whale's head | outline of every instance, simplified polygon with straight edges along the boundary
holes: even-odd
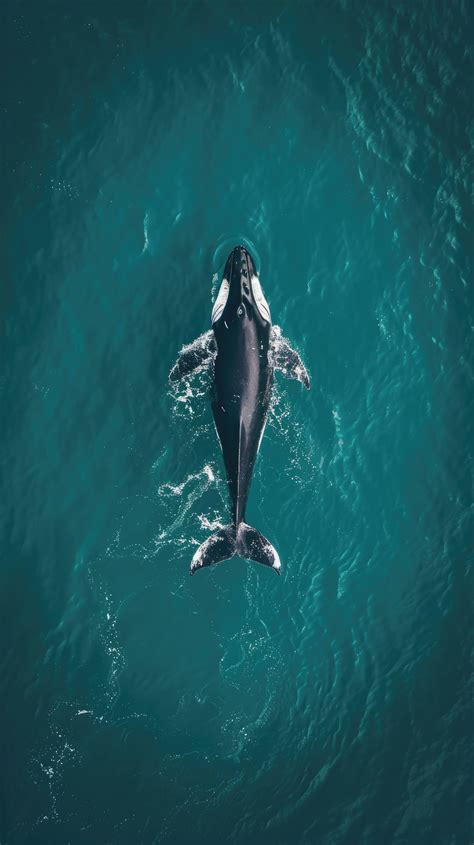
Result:
[[[271,324],[270,310],[262,290],[253,258],[245,246],[236,246],[230,254],[227,260],[220,289],[213,308],[211,320],[213,326],[219,321],[232,322],[236,319],[246,316],[267,324]]]

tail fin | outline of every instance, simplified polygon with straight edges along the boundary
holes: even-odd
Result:
[[[279,556],[272,544],[261,534],[243,521],[236,530],[235,524],[226,526],[210,537],[199,547],[193,557],[189,573],[193,575],[196,570],[228,559],[236,555],[271,567],[279,576],[281,566]]]
[[[238,526],[237,537],[237,554],[246,559],[254,561],[264,565],[272,567],[279,576],[280,574],[281,565],[279,555],[271,543],[259,532],[254,528],[243,522]]]
[[[196,551],[191,562],[190,572],[191,576],[197,569],[211,565],[230,558],[236,554],[236,530],[234,525],[228,525],[221,529],[215,534],[209,537]]]

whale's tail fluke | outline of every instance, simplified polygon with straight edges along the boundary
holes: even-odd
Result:
[[[228,559],[236,555],[249,560],[271,567],[279,576],[281,566],[279,556],[272,544],[257,530],[242,521],[238,527],[231,525],[225,526],[210,537],[199,547],[193,557],[189,573],[193,575],[196,570]]]
[[[224,527],[208,538],[204,542],[197,550],[194,555],[191,563],[190,574],[194,574],[196,570],[231,558],[236,552],[236,530],[234,525],[229,525]]]
[[[236,553],[241,557],[273,568],[279,576],[281,567],[279,555],[271,543],[259,532],[254,528],[244,522],[239,525],[237,533]]]

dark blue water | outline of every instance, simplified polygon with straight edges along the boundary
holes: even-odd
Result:
[[[461,0],[272,2],[2,2],[1,13],[3,84],[2,132],[1,433],[1,844],[192,845],[472,845],[472,540],[473,397],[472,320],[472,5]],[[279,378],[249,500],[248,519],[277,546],[283,576],[238,559],[188,577],[193,552],[226,516],[226,487],[203,376],[173,393],[166,378],[181,346],[209,328],[212,302],[228,251],[242,240],[252,245],[273,318],[306,360],[313,391]]]

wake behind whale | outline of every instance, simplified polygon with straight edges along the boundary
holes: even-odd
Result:
[[[172,382],[191,376],[205,367],[210,368],[212,377],[211,402],[216,431],[222,450],[231,504],[231,523],[210,536],[197,550],[192,560],[190,572],[228,559],[236,555],[271,567],[279,575],[281,566],[279,555],[269,540],[245,521],[246,507],[256,458],[264,432],[272,391],[275,370],[290,378],[296,379],[309,389],[310,379],[300,356],[282,337],[279,327],[272,325],[269,306],[264,296],[252,257],[245,247],[237,246],[232,251],[226,263],[220,289],[211,314],[212,328],[182,349],[169,377]]]

